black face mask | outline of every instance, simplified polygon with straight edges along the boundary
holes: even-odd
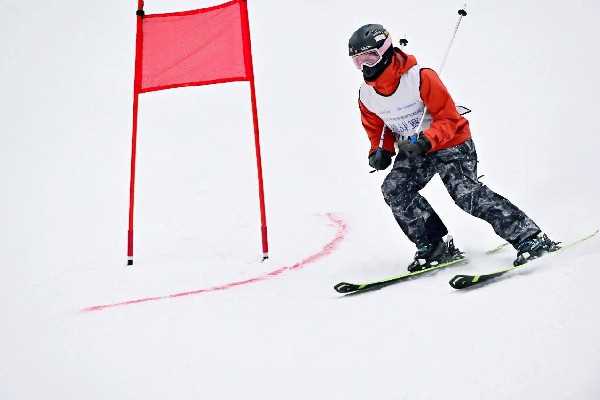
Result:
[[[381,61],[373,67],[363,66],[362,71],[364,80],[370,82],[375,81],[391,63],[394,51],[393,47],[390,47],[384,54]]]

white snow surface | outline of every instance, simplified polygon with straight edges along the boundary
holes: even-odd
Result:
[[[469,254],[471,263],[364,295],[341,299],[331,288],[339,281],[368,280],[403,272],[415,249],[398,228],[379,191],[384,173],[368,174],[366,139],[357,110],[357,90],[362,78],[347,57],[347,38],[362,23],[380,22],[398,39],[404,35],[421,65],[438,67],[462,3],[437,0],[378,1],[249,1],[271,250],[268,262],[260,263],[259,217],[248,83],[239,83],[171,90],[141,95],[136,202],[136,266],[125,267],[136,1],[91,2],[2,0],[1,70],[0,222],[0,317],[0,399],[426,399],[600,399],[600,243],[599,238],[539,262],[496,283],[465,292],[454,291],[447,282],[455,273],[485,273],[512,262],[514,250],[488,256],[484,252],[502,242],[487,224],[456,208],[437,176],[423,192],[449,226],[458,246]],[[553,239],[569,241],[600,226],[598,170],[599,133],[597,124],[600,59],[598,51],[600,2],[487,1],[471,1],[442,77],[457,103],[473,108],[469,118],[485,182],[531,215]],[[216,4],[200,0],[146,0],[147,13],[185,10]],[[166,296],[244,281],[304,261],[308,262],[257,282],[173,298]],[[311,259],[339,233],[326,214],[332,213],[348,227],[323,257]],[[84,313],[86,307],[151,297],[158,300]]]

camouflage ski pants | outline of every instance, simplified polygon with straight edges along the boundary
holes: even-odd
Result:
[[[516,247],[523,240],[540,232],[540,228],[523,212],[508,200],[494,192],[477,179],[477,156],[474,144],[470,138],[462,144],[432,153],[414,160],[401,160],[397,156],[391,171],[382,183],[382,190],[385,201],[389,205],[396,220],[405,234],[417,247],[440,239],[449,232],[446,227],[426,199],[418,193],[437,172],[439,174],[446,188],[456,204],[469,214],[487,221],[498,235]]]

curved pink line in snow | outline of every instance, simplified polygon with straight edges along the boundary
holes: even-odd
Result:
[[[175,298],[219,291],[259,282],[278,276],[288,271],[300,269],[323,258],[332,254],[343,240],[347,232],[347,224],[339,217],[332,213],[325,214],[337,229],[336,236],[318,252],[305,258],[302,260],[290,266],[285,266],[252,278],[241,281],[232,282],[217,286],[161,296],[141,298],[109,304],[91,306],[81,309],[82,312],[100,311],[111,308],[155,301],[171,299]]]

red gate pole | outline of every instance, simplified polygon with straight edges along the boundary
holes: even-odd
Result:
[[[135,69],[134,81],[133,102],[132,144],[131,164],[130,177],[130,188],[129,211],[128,233],[127,256],[127,265],[133,265],[133,255],[134,211],[134,199],[135,177],[136,157],[137,137],[138,115],[138,101],[141,88],[142,68],[142,50],[143,40],[142,19],[144,15],[143,7],[144,5],[144,0],[138,0],[138,5],[136,13],[137,17],[136,34]]]
[[[250,85],[251,98],[255,147],[257,167],[259,196],[261,224],[261,232],[263,256],[262,257],[263,261],[268,258],[268,242],[266,214],[261,155],[258,119],[258,115],[256,98],[251,45],[250,32],[247,4],[247,0],[240,0],[241,5],[242,27],[242,32],[244,40],[244,54],[246,70]]]

